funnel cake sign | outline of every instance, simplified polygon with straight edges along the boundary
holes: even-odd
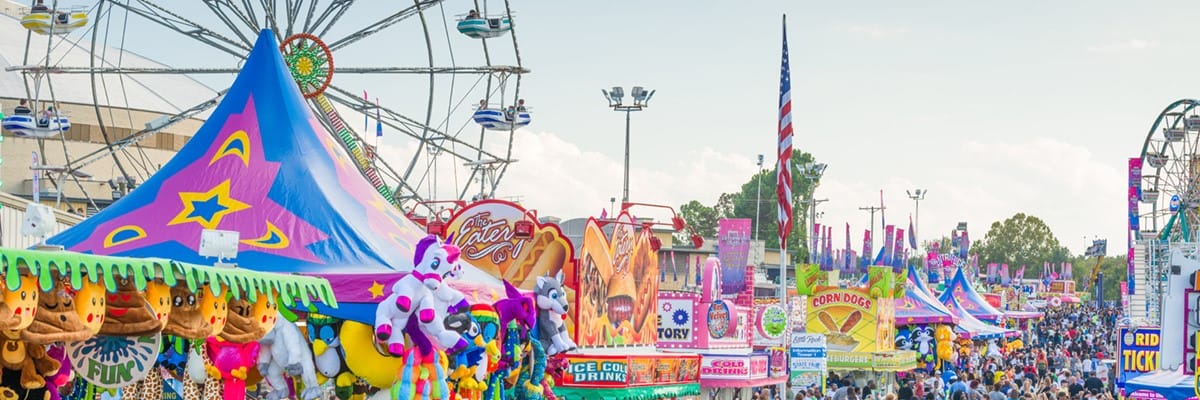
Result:
[[[569,288],[574,286],[573,247],[556,225],[542,225],[522,207],[514,203],[500,200],[485,200],[468,205],[454,215],[447,224],[447,235],[453,235],[453,241],[462,251],[462,258],[468,263],[498,278],[508,280],[520,289],[533,290],[538,276],[552,276],[563,270]],[[530,237],[519,237],[518,232],[521,224],[533,227]]]

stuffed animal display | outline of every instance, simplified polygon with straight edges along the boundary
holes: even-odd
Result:
[[[277,322],[272,330],[261,339],[257,363],[259,371],[272,391],[267,396],[267,400],[291,399],[285,375],[298,378],[303,382],[304,388],[298,397],[302,400],[312,400],[321,396],[322,390],[318,382],[311,352],[299,328],[281,315],[277,315]]]
[[[24,329],[32,324],[38,304],[39,294],[36,277],[28,275],[21,275],[19,282],[19,287],[11,288],[6,287],[4,280],[0,280],[0,289],[3,293],[3,302],[0,306],[0,330],[7,331]]]
[[[206,341],[206,348],[212,360],[212,364],[209,369],[210,376],[217,374],[223,385],[223,393],[222,397],[226,400],[244,400],[246,396],[246,381],[249,374],[249,369],[256,365],[259,348],[259,343],[255,342],[243,343],[235,343],[216,337],[208,337]]]
[[[39,297],[39,305],[31,325],[24,330],[20,331],[21,339],[30,344],[39,345],[44,345],[56,342],[78,341],[83,340],[93,335],[80,319],[76,311],[76,302],[81,301],[90,306],[93,298],[76,298],[76,293],[69,289],[68,285],[63,278],[54,279],[54,284],[50,291],[42,293]]]
[[[137,288],[131,279],[118,276],[116,291],[108,294],[107,299],[106,319],[100,330],[100,334],[110,336],[145,336],[159,332],[163,327],[152,311],[145,297]]]
[[[237,343],[246,343],[259,340],[272,330],[277,321],[277,310],[274,302],[271,297],[260,293],[252,304],[247,298],[233,298],[228,300],[227,322],[221,334],[223,339]]]
[[[165,334],[176,336],[187,339],[202,339],[208,337],[213,330],[209,320],[205,318],[205,313],[200,310],[200,294],[188,291],[186,287],[177,286],[170,289],[171,303],[171,309],[167,323],[164,329]]]
[[[44,346],[26,342],[8,332],[0,333],[0,364],[5,370],[19,373],[19,387],[25,389],[42,389],[46,387],[46,377],[57,374],[61,366],[59,362],[48,355]]]
[[[429,235],[418,242],[413,260],[414,269],[391,286],[391,294],[376,308],[375,331],[377,339],[386,343],[388,352],[398,357],[405,354],[405,337],[399,330],[407,330],[409,337],[423,354],[431,352],[431,340],[451,352],[460,351],[467,346],[466,340],[456,332],[447,330],[438,317],[441,313],[437,305],[439,301],[454,302],[451,314],[467,310],[465,296],[444,284],[445,278],[454,276],[461,268],[457,264],[460,251],[456,246],[442,243],[438,237]],[[419,328],[423,335],[413,335],[417,330],[409,329],[411,317],[415,317]],[[436,298],[435,293],[442,299]]]
[[[538,310],[537,318],[538,336],[549,356],[576,349],[577,345],[572,339],[567,331],[565,321],[569,308],[563,283],[563,274],[561,269],[554,278],[544,277],[538,277],[535,288],[536,302]]]

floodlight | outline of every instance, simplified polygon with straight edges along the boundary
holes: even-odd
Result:
[[[610,95],[611,99],[619,104],[624,95],[623,87],[615,86],[611,88]]]
[[[631,96],[636,100],[634,101],[640,102],[644,100],[647,94],[646,90],[640,86],[633,86],[631,92]]]

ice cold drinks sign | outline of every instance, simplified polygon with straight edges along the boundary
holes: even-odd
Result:
[[[605,384],[618,383],[624,384],[628,382],[628,365],[622,362],[582,360],[577,362],[572,360],[568,368],[568,372],[574,383],[580,384],[597,383]]]

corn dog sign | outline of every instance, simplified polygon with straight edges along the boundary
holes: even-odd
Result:
[[[887,298],[873,298],[867,288],[842,289],[828,286],[819,286],[809,298],[806,325],[807,333],[824,334],[829,351],[846,352],[866,352],[887,351],[892,349],[878,341],[883,334],[876,335],[878,329],[886,330],[892,324],[880,324],[878,315],[890,315],[888,309],[894,303]],[[890,344],[891,340],[884,340]]]

